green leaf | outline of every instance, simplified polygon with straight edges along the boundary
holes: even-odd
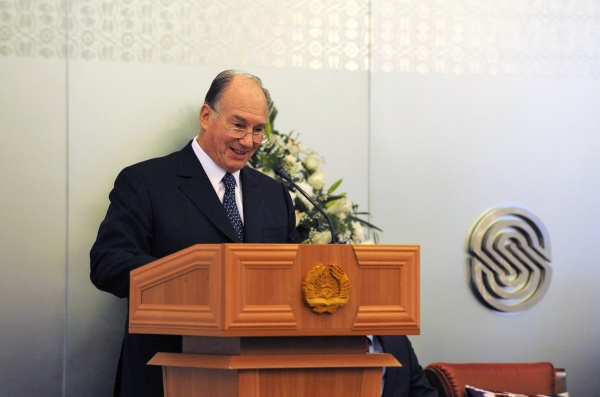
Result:
[[[348,219],[349,218],[360,223],[362,223],[360,224],[369,228],[375,229],[381,232],[383,232],[383,230],[377,227],[369,222],[355,216],[351,214],[352,215],[348,215]]]
[[[339,179],[339,180],[332,184],[330,188],[329,188],[327,192],[330,193],[334,192],[341,184],[342,183],[342,179]]]
[[[322,200],[326,203],[334,202],[346,196],[346,194],[345,193],[341,193],[341,194],[333,196],[326,196],[328,197],[324,200]]]
[[[266,133],[269,138],[273,137],[272,136],[272,124],[271,120],[267,120],[267,124],[265,130]]]

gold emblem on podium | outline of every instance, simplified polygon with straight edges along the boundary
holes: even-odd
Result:
[[[334,313],[338,308],[343,306],[349,301],[350,283],[348,278],[343,269],[339,266],[334,264],[326,265],[319,263],[310,270],[305,277],[302,283],[302,291],[305,302],[317,313]]]

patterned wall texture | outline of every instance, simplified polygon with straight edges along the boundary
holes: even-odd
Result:
[[[373,60],[375,70],[440,74],[533,75],[600,77],[600,2],[593,0],[488,0],[448,1],[441,0],[419,1],[401,0],[397,1],[374,1],[373,18],[374,33]]]
[[[0,56],[65,57],[67,37],[70,59],[94,59],[117,62],[147,62],[171,64],[236,65],[261,67],[322,69],[356,71],[361,70],[427,74],[544,75],[564,77],[600,77],[600,3],[596,0],[380,0],[153,0],[0,0]]]

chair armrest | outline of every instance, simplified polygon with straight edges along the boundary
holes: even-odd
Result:
[[[443,372],[439,367],[431,366],[425,367],[425,375],[431,386],[438,390],[438,397],[462,397],[462,395],[458,394],[452,390],[452,386]]]
[[[549,395],[566,391],[566,374],[564,370],[556,369],[548,362],[540,362],[536,363],[431,363],[425,369],[428,380],[438,391],[440,397],[466,397],[466,385],[492,391],[503,391],[516,393]]]
[[[556,389],[556,393],[559,393],[558,394],[567,392],[566,379],[566,372],[564,368],[556,368],[555,371]]]

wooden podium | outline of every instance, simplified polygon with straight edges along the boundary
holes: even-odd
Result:
[[[139,268],[131,272],[129,329],[131,333],[183,335],[183,353],[157,353],[148,364],[163,366],[164,393],[166,397],[194,396],[285,397],[380,397],[382,367],[400,366],[390,354],[367,354],[365,335],[419,334],[419,246],[390,245],[217,244],[193,246]],[[337,270],[328,273],[324,268]]]

